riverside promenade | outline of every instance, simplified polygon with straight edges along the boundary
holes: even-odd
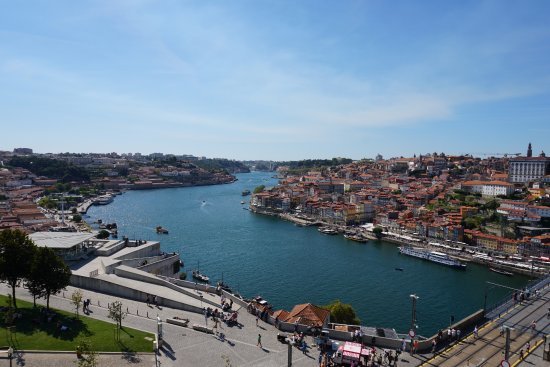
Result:
[[[273,326],[260,321],[258,327],[254,317],[243,309],[239,309],[239,317],[240,327],[226,327],[218,330],[225,334],[225,340],[189,328],[163,323],[165,345],[158,355],[150,354],[101,354],[99,358],[99,366],[111,367],[120,366],[271,366],[287,366],[287,346],[278,342],[276,338],[278,331]],[[403,353],[397,367],[428,366],[474,366],[478,365],[497,366],[489,357],[498,359],[502,349],[501,340],[493,334],[503,323],[515,328],[513,350],[515,366],[544,366],[546,362],[542,360],[541,336],[549,331],[548,320],[541,310],[548,305],[549,287],[540,298],[516,306],[504,315],[485,326],[480,332],[480,338],[476,340],[470,335],[436,355],[426,354],[412,356],[408,353]],[[114,296],[83,290],[84,297],[92,300],[90,317],[111,322],[108,318],[107,304],[119,299],[130,312],[123,322],[125,326],[152,332],[156,331],[156,319],[157,315],[163,320],[176,316],[189,319],[191,324],[205,325],[204,315],[163,307],[147,306],[144,302],[122,299]],[[63,352],[19,352],[12,365],[50,367],[67,367],[75,365],[76,357],[74,351]],[[292,349],[292,367],[318,366],[319,353],[313,345],[313,339],[307,336],[308,352],[304,354],[296,348]],[[70,295],[76,288],[68,287],[66,291],[57,296],[52,296],[50,302],[51,307],[68,311],[75,311],[69,299]],[[530,338],[532,347],[531,352],[523,362],[517,360],[518,347]],[[524,329],[533,316],[539,321],[536,334],[530,334],[530,329]],[[19,299],[32,301],[32,297],[23,288],[18,288],[16,293]],[[214,302],[219,302],[219,296],[203,292],[203,296]],[[8,294],[9,288],[4,284],[0,284],[0,291]],[[256,345],[258,334],[262,335],[262,349]],[[0,359],[0,367],[9,366],[8,359]],[[208,321],[208,326],[213,327],[212,321]],[[38,304],[43,304],[43,300],[39,300]]]

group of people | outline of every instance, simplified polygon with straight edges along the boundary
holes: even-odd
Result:
[[[91,301],[90,299],[85,299],[83,302],[83,313],[85,314],[89,314],[90,312],[89,305],[90,307]]]
[[[149,296],[151,295],[147,294],[146,299],[146,303],[148,307],[151,303],[156,306],[158,305],[157,303],[157,299],[156,295]]]
[[[203,312],[205,319],[205,323],[207,326],[209,317],[214,323],[213,329],[217,330],[218,326],[222,322],[229,326],[233,324],[237,324],[238,315],[238,311],[226,312],[220,311],[217,309],[213,309],[210,307],[206,307],[208,308],[204,308]]]
[[[233,304],[233,300],[231,299],[227,300],[224,294],[222,294],[221,297],[221,304],[222,310],[227,312],[228,311],[232,309]]]

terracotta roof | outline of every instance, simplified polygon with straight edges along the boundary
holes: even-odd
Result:
[[[300,324],[308,325],[313,326],[322,326],[330,315],[330,311],[326,310],[314,305],[308,303],[294,306],[294,307],[285,320],[287,322],[293,323],[297,321]]]

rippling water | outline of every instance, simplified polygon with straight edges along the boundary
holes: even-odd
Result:
[[[252,190],[259,185],[274,186],[276,182],[269,173],[255,173],[237,175],[239,180],[233,184],[184,188],[126,192],[109,205],[89,208],[87,221],[117,222],[120,236],[125,235],[131,238],[160,240],[164,251],[179,251],[188,273],[197,266],[214,281],[222,278],[246,297],[261,295],[273,304],[275,308],[291,309],[295,304],[311,302],[320,306],[336,299],[352,304],[364,324],[371,326],[392,327],[401,332],[408,330],[411,320],[411,294],[415,293],[420,297],[417,303],[418,334],[428,336],[448,324],[451,314],[457,320],[481,308],[483,304],[486,280],[513,287],[523,287],[529,278],[521,276],[508,277],[494,273],[476,264],[469,264],[467,271],[460,271],[398,254],[397,248],[394,244],[373,242],[361,244],[346,240],[341,236],[323,236],[314,228],[303,228],[275,218],[253,214],[242,207],[247,207],[249,198],[240,196],[244,189]],[[504,296],[506,292],[500,289],[491,289],[488,295],[488,304]],[[168,229],[169,235],[156,234],[155,229],[159,224]],[[241,200],[246,200],[246,205],[240,205]],[[404,271],[395,271],[398,266]]]

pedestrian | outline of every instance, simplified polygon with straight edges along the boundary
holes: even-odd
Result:
[[[150,296],[151,295],[147,294],[146,301],[147,306],[149,306],[150,302]]]
[[[478,337],[478,331],[477,324],[474,328],[473,335],[474,333],[474,338],[477,339]]]
[[[256,327],[260,326],[258,324],[259,318],[257,314],[256,315],[256,319],[255,317],[256,323]]]
[[[86,313],[86,300],[84,300],[83,303],[82,309],[83,313],[87,314]]]
[[[407,351],[406,350],[406,340],[403,338],[402,337],[401,350],[403,352]]]
[[[453,327],[453,329],[451,329],[451,337],[453,341],[456,337],[456,331]]]
[[[322,365],[323,357],[324,353],[321,351],[318,358],[318,365],[320,366]]]
[[[298,330],[298,320],[295,320],[294,325],[294,332],[297,332]]]
[[[218,319],[215,317],[213,317],[213,322],[214,324],[212,328],[213,332],[217,335],[217,329]]]
[[[435,339],[433,339],[432,342],[432,353],[435,353],[436,347],[437,344]]]
[[[157,305],[157,299],[156,295],[153,295],[152,297],[152,301],[155,306]]]
[[[203,308],[203,310],[205,321],[205,325],[208,326],[208,313],[206,308]]]
[[[519,359],[522,360],[523,360],[524,356],[524,351],[522,348],[519,353]]]
[[[525,346],[525,349],[528,354],[530,350],[530,341],[528,341]]]
[[[536,320],[533,320],[530,327],[531,327],[532,333],[536,333]]]
[[[258,334],[258,338],[257,345],[258,346],[263,349],[263,347],[261,341],[261,334]]]
[[[457,340],[460,340],[461,331],[462,330],[458,329],[456,331]]]
[[[419,341],[415,339],[413,342],[413,354],[417,352],[419,342],[417,342]]]

